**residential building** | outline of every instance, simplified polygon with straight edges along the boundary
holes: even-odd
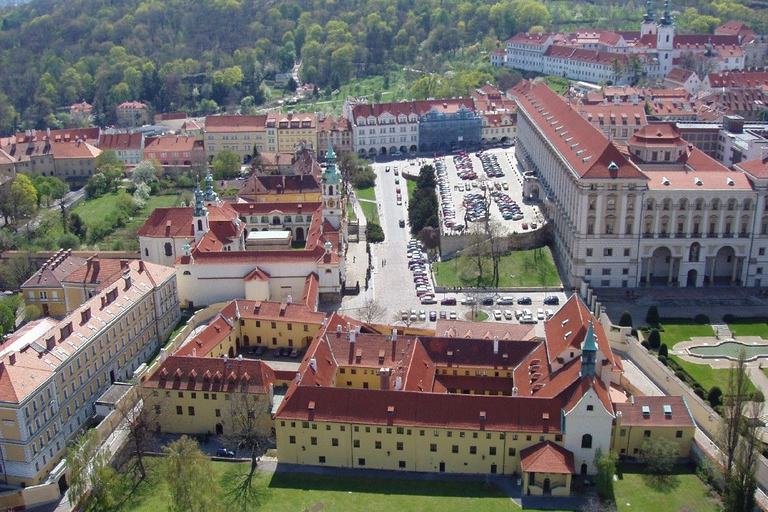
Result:
[[[671,88],[682,88],[692,95],[696,94],[701,89],[701,80],[695,72],[685,68],[674,66],[664,79],[664,86]]]
[[[282,114],[278,112],[272,112],[267,115],[267,126],[276,130],[277,138],[277,153],[293,153],[296,148],[303,140],[311,150],[317,148],[318,131],[317,120],[315,114],[309,113],[296,113]]]
[[[329,142],[330,141],[337,155],[342,155],[353,151],[352,134],[349,121],[343,117],[336,118],[332,116],[323,114],[317,114],[317,123],[318,127],[317,140],[317,155],[322,158],[327,151]]]
[[[486,145],[491,145],[499,143],[513,143],[516,139],[516,114],[502,113],[498,114],[484,113],[482,117],[481,144]]]
[[[44,263],[38,271],[22,284],[21,291],[26,305],[35,305],[41,308],[43,316],[62,317],[72,312],[74,308],[80,305],[83,301],[69,308],[63,285],[63,281],[72,273],[82,268],[87,259],[72,256],[71,251],[62,249]]]
[[[605,100],[603,104],[593,105],[578,105],[573,107],[594,126],[602,132],[609,140],[621,142],[625,141],[637,131],[648,124],[643,103],[626,103],[612,104]]]
[[[684,458],[689,456],[696,428],[693,418],[683,397],[677,396],[635,396],[631,402],[615,403],[616,415],[615,433],[611,449],[621,456],[639,457],[642,443],[649,438],[665,438],[677,446],[677,456]]]
[[[445,99],[441,101],[434,101],[426,105],[422,102],[417,102],[417,107],[421,113],[419,117],[419,152],[445,152],[457,149],[474,149],[480,146],[482,131],[482,116],[474,111],[474,102],[470,99]]]
[[[92,105],[84,101],[80,102],[82,103],[77,103],[70,106],[69,111],[70,115],[90,115],[92,111]]]
[[[132,127],[144,125],[149,122],[149,112],[147,107],[144,103],[137,101],[129,101],[117,105],[116,110],[117,125],[123,127]]]
[[[711,110],[718,113],[718,117],[724,115],[736,115],[751,121],[764,120],[768,112],[768,95],[762,88],[738,89],[731,88],[713,91],[701,97],[700,101],[704,104]]]
[[[140,133],[124,133],[106,134],[101,135],[98,146],[101,151],[109,150],[113,150],[118,160],[128,166],[134,166],[141,162],[143,158],[142,152],[145,144],[144,135]]]
[[[2,473],[9,484],[24,486],[35,485],[47,479],[60,480],[64,474],[64,459],[68,447],[89,424],[95,413],[94,404],[113,382],[131,378],[135,369],[150,358],[175,327],[180,314],[174,269],[133,261],[128,264],[120,280],[99,289],[91,298],[59,322],[45,318],[29,324],[0,346],[0,378],[2,391],[0,413],[3,423],[0,445],[3,455]]]
[[[180,133],[185,136],[189,136],[198,138],[202,138],[205,130],[205,125],[201,122],[197,120],[193,119],[187,119],[181,126]]]
[[[174,175],[194,169],[202,169],[206,167],[206,156],[204,148],[204,141],[199,138],[191,136],[168,136],[164,137],[148,137],[143,153],[143,160],[155,159],[159,161],[165,172],[170,173]]]
[[[2,149],[0,149],[0,188],[9,188],[14,180],[16,175],[14,158]]]
[[[205,149],[207,160],[211,162],[218,152],[225,149],[233,151],[238,154],[243,164],[250,163],[255,149],[261,153],[278,153],[277,130],[276,124],[272,123],[268,127],[266,115],[243,116],[237,115],[215,115],[206,117],[205,126]]]
[[[756,271],[766,263],[759,219],[767,198],[744,172],[731,171],[682,138],[672,125],[664,124],[646,125],[626,141],[627,148],[621,150],[545,85],[522,83],[513,90],[518,101],[518,127],[517,160],[525,175],[524,192],[527,198],[542,201],[542,209],[555,226],[554,251],[562,275],[568,287],[705,286],[720,285],[755,286]]]

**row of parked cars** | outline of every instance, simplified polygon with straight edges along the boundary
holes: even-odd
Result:
[[[437,302],[435,298],[429,273],[427,257],[423,250],[423,247],[420,241],[413,239],[408,242],[407,250],[408,252],[408,264],[413,276],[413,280],[417,295],[423,304],[436,304]]]
[[[449,180],[446,168],[442,160],[436,160],[435,162],[438,184],[438,188],[443,221],[446,228],[456,228],[456,212],[452,200]]]
[[[465,194],[462,204],[466,211],[466,219],[472,222],[485,219],[488,217],[489,213],[486,208],[485,199],[482,194],[475,193]]]
[[[504,177],[505,173],[503,172],[495,154],[480,153],[478,155],[484,170],[485,174],[490,178]]]
[[[477,174],[473,167],[472,162],[470,158],[465,152],[461,152],[460,154],[453,157],[454,164],[456,167],[458,176],[463,180],[473,180],[477,178]]]
[[[491,194],[492,199],[498,207],[502,215],[505,220],[522,220],[524,216],[520,207],[509,195],[502,192],[494,191]]]

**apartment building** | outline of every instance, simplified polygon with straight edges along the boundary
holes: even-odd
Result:
[[[151,137],[147,139],[146,146],[143,151],[143,159],[158,159],[165,172],[177,174],[196,168],[201,169],[205,168],[206,162],[204,146],[204,141],[198,137],[190,136],[171,136],[167,137]]]
[[[267,115],[242,116],[238,115],[215,115],[206,117],[204,141],[207,160],[211,162],[218,152],[225,149],[230,150],[238,154],[243,164],[250,163],[255,149],[261,153],[278,153],[277,128],[276,123],[267,123]]]
[[[318,128],[316,114],[306,113],[293,113],[283,114],[276,112],[272,112],[267,115],[267,127],[272,127],[276,130],[277,136],[277,153],[286,153],[293,154],[296,147],[303,141],[309,148],[316,149],[318,146]]]
[[[99,142],[99,149],[103,151],[108,150],[114,151],[117,159],[126,165],[130,166],[134,166],[141,162],[143,158],[142,152],[144,148],[145,141],[143,133],[124,133],[106,134],[101,135]]]
[[[64,459],[68,445],[87,427],[94,414],[94,404],[113,382],[131,378],[135,369],[150,358],[174,328],[180,315],[175,269],[134,261],[128,263],[120,279],[99,288],[92,297],[60,321],[45,318],[27,325],[0,346],[0,400],[2,471],[9,484],[25,486],[34,485],[49,478],[58,479],[63,476]]]
[[[132,127],[141,126],[149,122],[149,113],[147,105],[138,101],[129,101],[117,105],[116,109],[117,125],[124,127]]]

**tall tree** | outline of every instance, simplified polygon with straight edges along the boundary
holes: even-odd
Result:
[[[140,400],[136,401],[126,399],[115,408],[121,420],[119,428],[127,433],[130,453],[136,458],[136,467],[142,479],[146,478],[146,469],[144,463],[144,459],[148,443],[153,433],[162,409],[161,402],[151,396],[151,393],[143,393]]]
[[[78,441],[75,445],[70,447],[66,458],[69,471],[69,483],[70,487],[68,495],[69,503],[73,505],[78,505],[87,493],[96,494],[108,491],[101,479],[102,470],[107,467],[110,456],[108,448],[100,450],[100,442],[97,430],[89,429]]]
[[[164,451],[166,455],[163,465],[163,476],[168,486],[170,495],[169,512],[207,512],[211,510],[222,510],[220,503],[220,490],[215,479],[210,478],[214,473],[211,460],[200,451],[196,441],[184,435],[178,440],[165,447]]]
[[[385,314],[386,310],[375,298],[367,298],[359,310],[359,318],[365,322],[370,324],[375,322],[381,318]]]
[[[241,170],[240,160],[238,154],[231,150],[224,149],[217,153],[212,162],[214,171],[213,176],[215,180],[223,180],[235,178]]]
[[[11,217],[15,219],[26,217],[31,217],[37,211],[37,192],[31,180],[25,175],[18,173],[15,179],[11,186],[8,200]]]

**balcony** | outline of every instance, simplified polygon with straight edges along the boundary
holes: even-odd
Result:
[[[676,233],[675,236],[675,238],[681,239],[682,238],[686,238],[686,234],[684,233]]]
[[[716,238],[719,236],[715,233],[712,232],[708,233],[707,234],[707,238]]]
[[[660,233],[658,237],[661,238],[670,238],[670,235],[667,233]]]
[[[743,232],[741,233],[739,233],[738,237],[741,238],[749,238],[751,234]]]
[[[700,233],[693,233],[689,236],[692,238],[702,238],[702,234]]]
[[[734,236],[734,234],[732,233],[724,233],[723,236],[723,238],[733,238]]]
[[[643,233],[642,236],[644,238],[649,239],[647,238],[652,238],[654,237],[653,233]]]

